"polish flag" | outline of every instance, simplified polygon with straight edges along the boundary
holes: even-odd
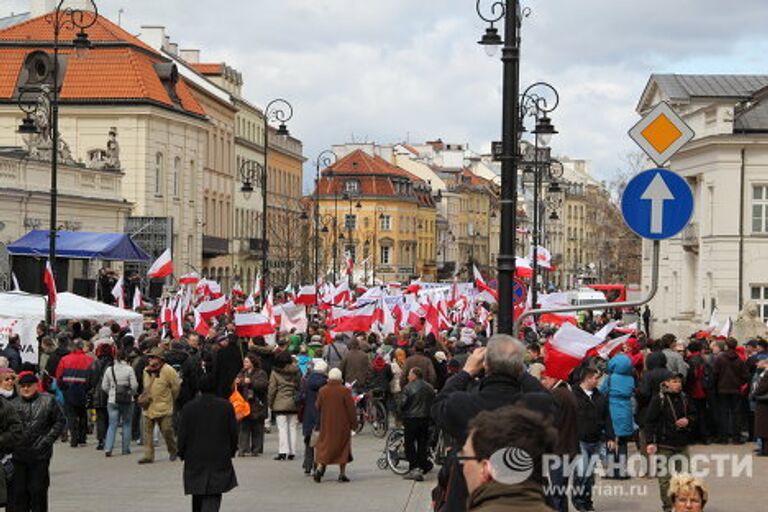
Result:
[[[308,321],[305,307],[297,302],[292,306],[283,305],[280,326],[280,331],[289,332],[295,328],[297,332],[306,332],[308,325]]]
[[[608,335],[618,326],[619,322],[617,321],[611,321],[600,329],[599,331],[595,333],[595,336],[601,340],[601,341],[605,341]]]
[[[317,304],[317,294],[316,287],[312,285],[307,286],[301,286],[295,299],[294,303],[298,305],[304,305],[304,306]]]
[[[202,317],[206,321],[210,319],[226,313],[228,308],[227,301],[225,296],[220,296],[222,297],[202,302],[197,306],[197,310]]]
[[[546,374],[551,377],[567,381],[570,372],[577,367],[586,356],[590,349],[598,346],[601,342],[597,337],[566,322],[554,335],[548,345],[545,354],[545,360]]]
[[[352,300],[352,296],[348,281],[344,279],[333,291],[333,304],[336,305],[344,304],[348,303]]]
[[[532,278],[533,272],[530,260],[527,258],[515,257],[516,267],[516,276],[524,278]]]
[[[258,313],[236,313],[234,317],[235,329],[236,335],[240,337],[249,337],[264,336],[275,333],[275,331],[269,320],[264,314]]]
[[[252,292],[252,296],[256,297],[260,296],[262,288],[262,278],[260,272],[256,277],[254,284],[254,287]]]
[[[173,312],[173,318],[170,325],[173,338],[179,340],[183,333],[183,301],[179,298],[176,302],[176,306]]]
[[[206,320],[201,316],[197,309],[193,310],[194,316],[194,331],[204,337],[208,337],[207,336],[210,330],[210,327]]]
[[[119,308],[124,309],[125,307],[123,278],[122,275],[116,283],[111,291],[111,293],[116,300]]]
[[[730,336],[732,326],[732,322],[730,316],[729,316],[721,329],[718,337],[727,338]]]
[[[550,251],[545,248],[541,246],[537,246],[536,251],[536,259],[538,266],[547,269],[551,269],[551,255]],[[534,257],[533,252],[533,246],[528,260],[532,261]]]
[[[598,347],[596,353],[603,359],[607,360],[609,359],[621,350],[625,342],[628,341],[632,334],[626,334],[626,335],[609,340]]]
[[[239,297],[244,297],[245,295],[239,283],[240,282],[236,282],[232,285],[231,290],[231,295]]]
[[[194,272],[182,275],[178,280],[179,285],[196,285],[200,280],[199,273]]]
[[[173,267],[170,249],[166,249],[152,264],[148,271],[148,278],[162,278],[172,274],[173,272]]]
[[[371,303],[361,308],[353,310],[348,310],[341,308],[333,308],[333,317],[336,323],[334,331],[339,332],[346,332],[361,331],[365,332],[370,331],[376,315],[376,303]]]
[[[486,292],[498,303],[498,294],[496,290],[487,285],[482,276],[478,268],[473,264],[473,268],[474,282],[476,288],[482,292]]]
[[[615,329],[617,332],[626,333],[633,333],[638,330],[638,326],[637,321],[633,323],[625,326],[618,327]]]
[[[134,293],[133,297],[132,308],[135,311],[141,308],[143,305],[142,295],[139,287],[137,286]]]
[[[347,252],[345,257],[346,259],[346,273],[349,277],[353,274],[354,268],[354,260],[352,257],[351,253]]]
[[[49,261],[47,261],[46,266],[44,270],[43,281],[47,289],[48,301],[49,305],[55,305],[57,300],[57,294],[56,285],[53,272]]]
[[[406,288],[403,294],[417,293],[421,290],[422,286],[421,287],[422,282],[420,278],[410,283]]]
[[[271,291],[267,295],[261,312],[265,315],[272,326],[276,326],[275,315],[273,300],[273,295]]]
[[[569,301],[566,293],[559,292],[540,296],[539,304],[542,309],[549,309],[554,308],[567,307],[571,305]],[[544,324],[564,325],[566,323],[577,324],[576,312],[565,312],[563,313],[544,313],[540,316],[539,323]]]

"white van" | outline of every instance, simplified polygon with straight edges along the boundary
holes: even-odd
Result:
[[[570,304],[576,306],[587,306],[595,304],[606,303],[605,293],[586,287],[576,290],[574,290],[567,292],[568,299]],[[594,310],[594,314],[598,315],[602,314],[603,310]]]

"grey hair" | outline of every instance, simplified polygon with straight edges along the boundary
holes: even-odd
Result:
[[[0,356],[0,368],[5,368],[9,367],[9,361],[6,357],[2,356]]]
[[[506,334],[495,334],[488,340],[485,356],[485,362],[490,374],[499,375],[504,375],[517,378],[524,372],[524,361],[525,347],[521,341],[514,337]]]

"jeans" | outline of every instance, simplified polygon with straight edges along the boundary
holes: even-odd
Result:
[[[298,431],[297,430],[297,425],[298,419],[297,414],[285,414],[281,413],[275,415],[278,430],[279,446],[279,454],[290,455],[295,455],[296,451]]]
[[[157,424],[165,440],[168,451],[170,456],[175,456],[177,452],[176,442],[172,426],[172,414],[157,418],[152,418],[144,417],[144,433],[143,437],[144,441],[144,459],[149,460],[154,460],[154,454],[153,431],[156,424]]]
[[[430,470],[427,455],[428,451],[430,418],[403,418],[404,434],[404,445],[406,457],[409,463],[409,470],[420,469],[425,472]]]
[[[108,417],[108,411],[107,407],[100,407],[95,409],[96,415],[95,430],[98,444],[102,445],[104,444],[109,422]]]
[[[575,507],[580,509],[584,508],[588,509],[593,507],[592,494],[592,490],[594,483],[594,474],[597,463],[603,459],[605,455],[605,446],[604,442],[587,442],[579,441],[579,447],[580,451],[579,462],[573,481],[572,496],[572,501]]]
[[[130,446],[132,430],[133,410],[133,403],[124,404],[108,403],[107,409],[109,421],[105,443],[105,450],[110,453],[114,446],[117,430],[118,423],[120,418],[122,419],[122,453],[126,454],[130,452]]]
[[[87,432],[88,424],[87,410],[85,406],[74,405],[65,403],[65,412],[67,419],[67,423],[70,430],[70,445],[74,447],[80,444],[85,444]]]
[[[222,498],[222,494],[214,494],[212,495],[193,495],[192,500],[192,512],[218,512],[220,509]]]
[[[549,480],[549,488],[545,487],[545,496],[547,505],[557,512],[568,512],[569,508],[567,492],[569,476],[564,474],[564,470],[563,463],[559,461],[553,461],[548,470]]]

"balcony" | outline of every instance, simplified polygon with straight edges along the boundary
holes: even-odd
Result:
[[[225,238],[203,235],[202,240],[202,251],[203,257],[213,257],[229,254],[229,244],[227,239]]]
[[[692,252],[698,254],[700,241],[699,240],[699,226],[697,222],[690,222],[688,226],[685,227],[681,233],[681,244],[684,250],[688,252]]]

